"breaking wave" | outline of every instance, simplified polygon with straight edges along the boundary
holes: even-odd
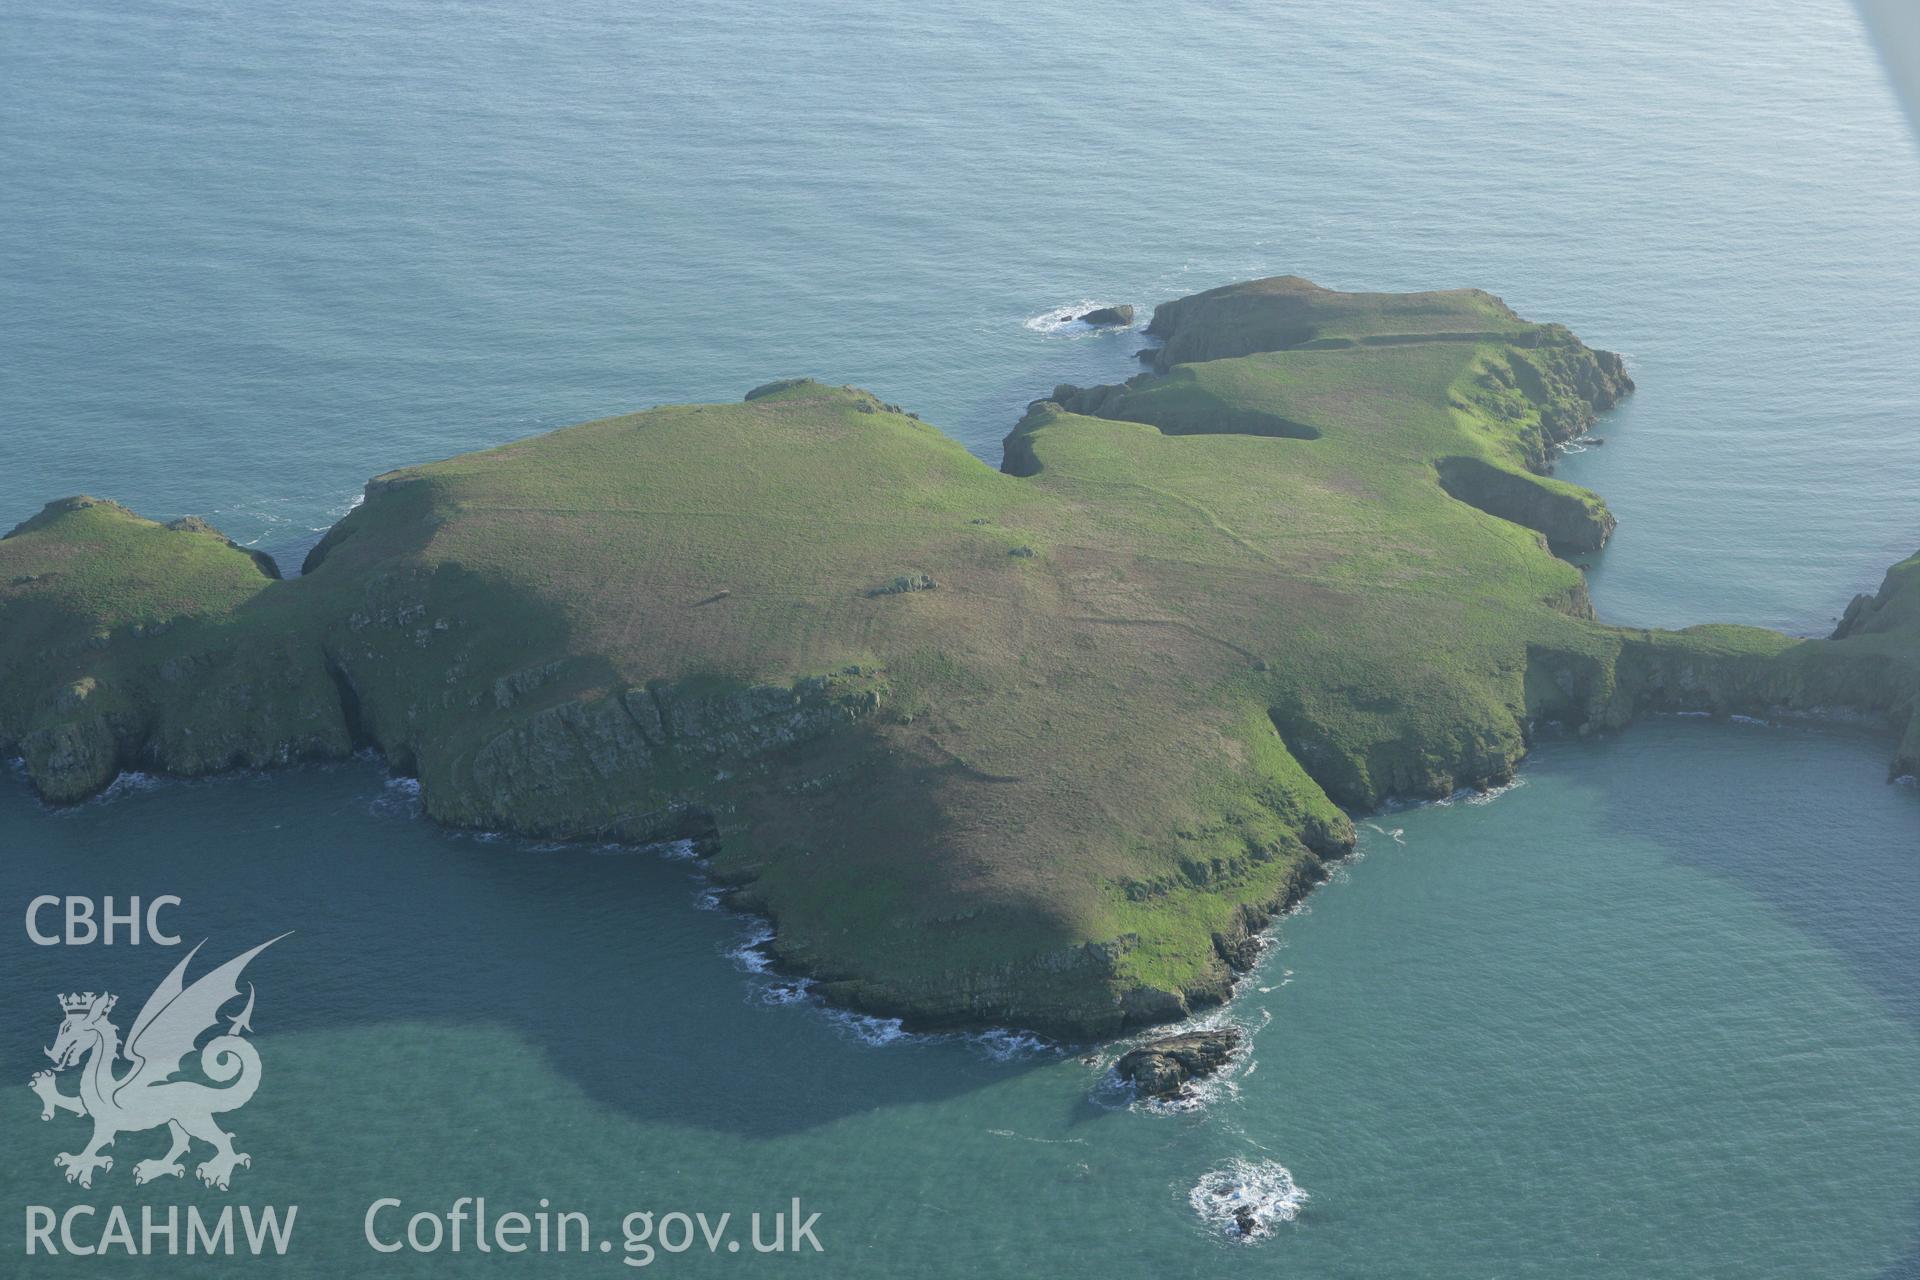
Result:
[[[1049,310],[1026,319],[1022,325],[1030,331],[1049,334],[1089,334],[1105,332],[1127,332],[1135,326],[1092,326],[1082,323],[1078,318],[1086,313],[1111,304],[1091,299],[1083,299],[1078,302]]]
[[[1310,1196],[1296,1185],[1289,1170],[1275,1161],[1252,1161],[1236,1158],[1223,1168],[1205,1174],[1189,1192],[1189,1203],[1207,1227],[1233,1240],[1248,1244],[1271,1236],[1280,1224],[1294,1221]]]
[[[1424,802],[1414,807],[1423,807],[1429,804],[1436,807],[1450,807],[1458,801],[1473,805],[1486,805],[1526,785],[1525,776],[1516,776],[1508,782],[1487,788],[1466,787],[1455,791],[1451,795],[1438,799]],[[1403,845],[1405,840],[1399,840]]]
[[[1038,1035],[1016,1029],[998,1028],[966,1033],[917,1033],[906,1030],[900,1019],[823,1007],[824,1016],[837,1031],[870,1047],[881,1048],[898,1044],[940,1045],[949,1044],[959,1045],[999,1063],[1008,1063],[1033,1057],[1058,1054],[1058,1046]],[[802,978],[800,992],[790,1000],[773,1000],[768,1003],[789,1003],[818,999],[810,992],[811,982]]]
[[[836,1029],[872,1047],[882,1047],[903,1041],[919,1038],[906,1031],[898,1018],[882,1018],[845,1010],[829,1009],[826,1016]]]
[[[964,1038],[994,1061],[1008,1062],[1055,1053],[1058,1049],[1052,1042],[1032,1033],[1013,1029],[992,1029],[970,1034]]]
[[[1405,829],[1401,827],[1387,828],[1372,822],[1367,822],[1364,826],[1375,832],[1390,839],[1395,843],[1404,847],[1408,843],[1405,839]],[[1435,804],[1448,805],[1452,804],[1452,798],[1434,802]]]
[[[1258,1070],[1254,1052],[1257,1033],[1273,1020],[1271,1009],[1247,1010],[1242,1005],[1239,1015],[1224,1017],[1219,1010],[1205,1018],[1157,1027],[1145,1035],[1082,1059],[1088,1066],[1105,1067],[1088,1096],[1095,1105],[1110,1109],[1128,1109],[1155,1115],[1184,1115],[1204,1112],[1218,1103],[1239,1097],[1239,1079]],[[1186,1081],[1172,1097],[1142,1097],[1131,1083],[1121,1078],[1116,1069],[1119,1059],[1131,1050],[1158,1039],[1214,1029],[1232,1027],[1240,1032],[1240,1043],[1221,1067],[1203,1079]],[[1287,981],[1291,981],[1292,970],[1286,970]],[[1263,994],[1277,988],[1262,987]]]
[[[748,1002],[773,1007],[803,1005],[816,1007],[835,1029],[851,1038],[875,1048],[906,1042],[929,1044],[960,1044],[1002,1063],[1059,1052],[1056,1044],[1031,1032],[1010,1028],[993,1028],[978,1032],[908,1033],[900,1019],[880,1017],[826,1006],[812,977],[779,975],[771,947],[778,933],[768,920],[741,912],[742,933],[734,944],[725,948],[723,954],[748,976]],[[698,862],[703,855],[692,840],[681,840],[650,847],[654,852],[672,861]],[[729,887],[706,884],[696,891],[695,904],[701,910],[728,911]]]
[[[1237,1078],[1251,1063],[1250,1057],[1241,1056],[1204,1079],[1185,1083],[1175,1096],[1163,1098],[1137,1098],[1130,1087],[1122,1082],[1120,1087],[1127,1090],[1134,1109],[1157,1115],[1188,1115],[1205,1112],[1219,1103],[1239,1098],[1240,1090]]]
[[[817,998],[813,994],[813,979],[803,978],[775,981],[760,987],[757,992],[757,998],[760,1003],[775,1006],[811,1003]]]
[[[1466,803],[1474,805],[1484,805],[1489,804],[1514,790],[1527,785],[1523,777],[1515,777],[1512,781],[1501,785],[1471,793],[1464,796]]]
[[[397,816],[411,818],[419,817],[423,808],[420,781],[415,777],[390,777],[385,780],[381,790],[369,804],[369,813],[378,816]]]
[[[139,771],[126,771],[121,773],[94,799],[95,803],[112,801],[128,794],[153,790],[163,785],[163,779],[154,775]]]
[[[743,941],[726,952],[727,957],[746,972],[757,975],[771,972],[773,962],[767,948],[776,935],[771,926],[762,921],[756,921],[749,926]]]

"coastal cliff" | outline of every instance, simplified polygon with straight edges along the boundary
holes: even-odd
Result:
[[[1340,294],[1287,277],[1211,291],[1156,310],[1149,371],[1119,387],[1058,389],[1028,409],[995,473],[932,427],[862,391],[789,378],[734,404],[661,407],[378,477],[291,579],[197,520],[163,525],[96,498],[59,500],[0,540],[0,743],[50,802],[85,799],[128,768],[194,775],[379,750],[439,822],[543,836],[641,841],[693,836],[736,902],[775,921],[774,956],[839,1003],[928,1025],[1012,1023],[1079,1038],[1177,1018],[1227,997],[1272,915],[1299,899],[1354,842],[1349,812],[1506,781],[1542,721],[1604,731],[1647,712],[1854,714],[1901,734],[1896,773],[1920,756],[1920,557],[1896,568],[1826,641],[1729,626],[1651,633],[1596,624],[1581,572],[1555,555],[1600,547],[1614,523],[1599,497],[1545,474],[1556,452],[1633,387],[1618,359],[1479,293]]]

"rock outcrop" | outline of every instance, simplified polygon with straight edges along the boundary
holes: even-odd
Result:
[[[1877,593],[1857,595],[1850,603],[1830,639],[1843,640],[1851,637],[1894,633],[1920,625],[1920,555],[1916,555],[1890,569]]]
[[[1243,1038],[1239,1030],[1231,1026],[1223,1026],[1156,1040],[1125,1053],[1113,1068],[1119,1078],[1132,1084],[1141,1096],[1164,1099],[1178,1096],[1189,1084],[1205,1079],[1227,1065],[1241,1046]]]

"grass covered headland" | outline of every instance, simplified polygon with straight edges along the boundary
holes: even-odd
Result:
[[[1223,999],[1257,929],[1352,845],[1349,811],[1506,780],[1538,722],[1614,728],[1643,710],[1854,712],[1887,721],[1905,773],[1920,756],[1920,557],[1896,568],[1827,641],[1719,625],[1666,634],[1597,624],[1580,571],[1553,553],[1599,548],[1614,522],[1598,496],[1543,474],[1556,449],[1632,388],[1619,360],[1476,291],[1353,296],[1285,277],[1213,290],[1157,309],[1150,369],[1123,386],[1056,389],[1015,427],[996,473],[933,428],[861,391],[799,380],[756,389],[743,403],[659,408],[381,476],[289,581],[197,520],[160,525],[96,498],[59,500],[0,540],[0,739],[50,801],[80,800],[129,767],[188,774],[339,756],[369,744],[420,781],[427,813],[446,823],[560,837],[707,837],[713,873],[777,923],[777,954],[839,1002],[928,1024],[1016,1023],[1076,1037],[1108,1034]]]

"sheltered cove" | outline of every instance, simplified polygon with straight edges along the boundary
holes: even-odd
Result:
[[[1554,554],[1597,549],[1614,526],[1598,496],[1545,474],[1554,453],[1632,388],[1621,362],[1478,291],[1344,295],[1286,276],[1208,291],[1155,310],[1148,371],[1118,387],[1059,387],[1021,419],[996,473],[933,428],[861,391],[795,380],[759,388],[743,403],[656,408],[378,477],[290,580],[197,520],[160,525],[96,498],[62,499],[0,539],[0,741],[50,802],[85,799],[130,767],[187,775],[343,756],[368,745],[420,782],[427,814],[445,823],[571,838],[703,838],[713,873],[778,925],[774,954],[835,1002],[928,1025],[1014,1024],[1079,1038],[1177,1018],[1226,997],[1259,929],[1353,845],[1349,812],[1506,781],[1539,721],[1612,729],[1643,712],[1859,714],[1894,731],[1896,775],[1920,768],[1920,556],[1895,567],[1825,641],[1727,625],[1660,633],[1596,623],[1580,572]]]

